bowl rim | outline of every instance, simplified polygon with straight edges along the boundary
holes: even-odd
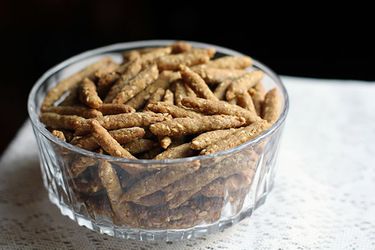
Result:
[[[34,100],[37,92],[47,79],[59,71],[77,62],[107,53],[111,53],[115,50],[124,50],[143,47],[156,46],[164,46],[172,43],[178,40],[143,40],[139,41],[118,43],[101,47],[83,52],[77,55],[73,56],[54,66],[45,72],[36,82],[32,88],[28,97],[28,114],[34,128],[45,137],[60,146],[79,154],[89,157],[93,157],[116,163],[131,164],[160,164],[165,165],[212,159],[219,157],[227,156],[240,151],[245,148],[265,138],[270,136],[284,124],[289,108],[289,98],[285,87],[281,79],[276,73],[266,66],[253,58],[253,65],[259,68],[267,74],[275,83],[281,91],[284,101],[283,109],[277,121],[268,129],[256,137],[236,147],[214,153],[207,155],[201,155],[183,158],[158,160],[150,159],[130,159],[111,156],[89,151],[78,147],[61,140],[54,136],[44,126],[39,119],[39,110],[35,110]],[[224,47],[206,43],[183,40],[197,47],[206,48],[211,47],[215,48],[218,52],[229,55],[245,55],[241,53]]]

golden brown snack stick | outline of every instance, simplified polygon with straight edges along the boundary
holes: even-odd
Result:
[[[168,136],[166,136],[160,139],[160,145],[163,149],[167,149],[172,143],[172,139]]]
[[[182,192],[181,192],[168,201],[167,205],[169,209],[174,209],[179,207],[187,201],[194,195],[199,192],[200,188],[196,187],[193,188]],[[165,200],[167,199],[165,198],[164,198]]]
[[[157,80],[147,86],[147,88],[138,94],[126,103],[128,105],[136,109],[140,109],[145,103],[147,101],[151,94],[155,92],[158,88],[167,89],[171,83],[172,82],[182,77],[179,72],[165,71],[162,72],[161,72]]]
[[[136,112],[134,113],[126,113],[114,115],[109,115],[101,117],[96,119],[105,129],[109,130],[113,130],[122,128],[137,127],[146,127],[153,123],[160,122],[170,118],[170,116],[166,114],[158,114],[151,112]],[[76,125],[75,135],[84,135],[90,132],[90,127],[89,123],[90,119],[86,120],[82,118],[83,122],[79,123],[77,127]]]
[[[142,139],[137,139],[133,141],[127,143],[122,146],[132,154],[137,154],[145,152],[157,147],[158,143],[152,140],[148,139],[144,139],[140,138]]]
[[[166,225],[171,225],[172,228],[188,228],[201,223],[212,223],[218,220],[221,215],[221,211],[223,207],[223,198],[214,197],[213,198],[195,199],[190,202],[188,202],[186,206],[181,207],[171,210],[170,215],[171,221]]]
[[[148,100],[146,104],[146,109],[148,106],[148,105],[156,103],[162,100],[163,97],[165,93],[165,90],[162,88],[158,88],[155,92],[151,94],[149,99]]]
[[[136,218],[133,210],[129,204],[125,202],[121,202],[122,190],[118,177],[115,170],[112,167],[110,163],[106,161],[102,161],[99,166],[99,176],[103,185],[105,188],[113,211],[115,215],[120,222],[121,223],[129,225],[137,225]]]
[[[94,73],[94,77],[89,78],[92,79],[97,80],[111,72],[116,71],[119,66],[119,64],[113,61],[110,61],[109,63],[104,66],[100,68]]]
[[[174,202],[171,203],[171,206],[177,206],[174,204],[181,204],[192,196],[197,193],[205,186],[210,183],[214,180],[218,178],[226,178],[226,177],[245,170],[249,168],[250,163],[246,158],[246,161],[237,157],[236,159],[230,159],[234,162],[228,162],[225,160],[219,163],[212,166],[206,168],[202,168],[198,171],[192,174],[187,175],[177,181],[162,189],[165,192],[167,201],[170,201],[183,192],[180,191],[189,191],[189,195],[180,198],[182,199],[177,198]],[[236,164],[235,160],[242,163],[243,164]]]
[[[104,115],[112,115],[124,113],[134,113],[135,111],[135,109],[127,105],[123,104],[104,103],[97,109]]]
[[[225,182],[224,178],[218,178],[216,179],[202,188],[199,193],[200,194],[206,197],[224,197],[225,193],[224,187],[225,183]]]
[[[152,133],[158,136],[178,136],[190,134],[194,134],[214,130],[231,128],[240,127],[245,123],[245,119],[241,117],[221,115],[213,115],[211,116],[202,116],[198,118],[177,118],[157,123],[150,125],[150,129]]]
[[[193,48],[188,52],[199,54],[203,54],[207,55],[210,59],[214,57],[216,53],[216,49],[212,47],[208,48]],[[183,65],[190,66],[186,64],[185,64]]]
[[[249,72],[238,78],[234,79],[227,89],[226,95],[226,99],[229,100],[235,99],[236,95],[241,94],[247,91],[262,79],[264,74],[263,72],[259,70],[254,70],[256,71]]]
[[[141,66],[140,64],[140,60],[136,60],[140,58],[140,54],[138,52],[134,53],[130,52],[132,53],[129,53],[129,58],[124,60],[123,64],[119,65],[114,71],[106,73],[100,77],[97,83],[98,90],[99,96],[103,96],[108,93],[108,92],[115,82],[120,79],[121,75],[129,73],[130,75],[131,76],[125,75],[122,79],[118,84],[125,84],[127,79],[133,77],[139,71]]]
[[[177,41],[171,45],[173,55],[174,54],[176,54],[186,52],[191,50],[192,49],[192,45],[186,42],[182,41]]]
[[[122,199],[124,201],[128,201],[139,200],[140,198],[153,193],[169,185],[177,180],[181,179],[182,177],[192,173],[199,169],[199,164],[192,164],[178,170],[174,170],[169,168],[164,168],[152,175],[150,175],[140,180],[133,185],[123,194]]]
[[[181,65],[180,69],[181,75],[184,80],[186,84],[188,84],[196,94],[198,96],[207,99],[214,100],[218,100],[218,98],[214,95],[210,89],[201,77],[196,73],[189,68],[185,66]]]
[[[268,126],[270,126],[268,122],[264,120],[260,120],[246,127],[242,128],[227,136],[219,141],[213,143],[201,151],[201,155],[206,155],[232,148],[233,148],[242,144],[250,140],[260,134],[264,131],[270,127]]]
[[[139,127],[134,127],[130,128],[125,128],[116,130],[112,130],[108,132],[118,143],[122,144],[127,143],[136,139],[139,138],[143,137],[145,133],[144,129]],[[92,135],[88,135],[82,137],[73,139],[70,143],[74,145],[88,150],[93,150],[98,148],[99,146],[96,141],[94,137]]]
[[[107,194],[112,205],[115,205],[120,204],[120,199],[122,195],[122,189],[118,178],[115,170],[114,170],[109,162],[104,160],[100,162],[98,170],[99,170],[99,177],[101,180],[103,185],[106,189],[107,190]]]
[[[186,143],[175,147],[170,147],[165,151],[161,153],[155,157],[156,160],[169,159],[181,158],[188,157],[192,156],[196,154],[196,151],[192,149],[191,150],[190,143]]]
[[[269,122],[271,124],[272,124],[278,119],[281,107],[281,103],[280,96],[276,88],[274,88],[267,92],[267,93],[264,100],[263,107],[263,118]]]
[[[118,68],[116,71],[120,76],[129,74],[133,75],[130,77],[132,77],[140,71],[135,70],[137,67],[134,68],[135,65],[140,64],[140,60],[141,54],[137,51],[133,50],[128,53],[129,56],[128,56],[126,60],[125,57],[122,63]]]
[[[256,111],[259,116],[261,116],[262,110],[262,104],[264,100],[265,92],[265,90],[263,84],[260,82],[258,82],[254,87],[249,89],[249,91],[248,91],[252,98]]]
[[[74,130],[80,127],[85,123],[86,119],[83,118],[78,116],[72,115],[61,115],[54,113],[41,113],[40,118],[41,122],[45,124],[48,127],[55,129],[63,129]]]
[[[163,102],[173,105],[174,105],[174,95],[172,91],[168,89],[165,92],[163,99]]]
[[[123,52],[123,56],[125,56],[127,53],[132,52],[137,52],[140,56],[142,55],[156,51],[167,48],[170,48],[170,46],[165,46],[163,47],[146,47],[132,50]]]
[[[98,108],[103,103],[99,96],[98,95],[95,84],[89,78],[85,78],[81,83],[79,89],[79,97],[81,102],[92,108]]]
[[[91,157],[79,156],[77,156],[73,161],[71,164],[69,169],[71,177],[76,177],[79,175],[89,167],[94,165],[97,163],[95,159]]]
[[[90,118],[101,117],[102,115],[103,114],[99,111],[95,109],[88,108],[80,106],[57,106],[53,107],[49,107],[44,110],[44,112],[50,112],[62,115],[74,115],[86,118]]]
[[[117,81],[113,84],[104,100],[105,103],[111,103],[113,100],[123,88],[123,87],[127,85],[131,79],[137,75],[141,70],[142,69],[141,60],[138,58],[134,60],[127,63],[124,67],[126,68],[121,75]]]
[[[200,98],[195,98],[187,97],[182,100],[182,104],[187,107],[199,112],[207,114],[216,114],[231,115],[245,118],[247,124],[260,120],[261,118],[255,114],[247,110],[236,105],[230,104],[224,101],[218,101],[208,100]]]
[[[219,130],[210,131],[202,134],[198,136],[193,139],[191,144],[191,148],[197,150],[201,150],[205,148],[209,145],[219,140],[236,131],[238,129],[234,129],[232,127],[231,129]]]
[[[219,178],[213,181],[201,189],[200,194],[205,196],[208,197],[224,197],[226,192],[227,192],[229,196],[232,195],[239,190],[246,188],[250,185],[252,181],[252,177],[254,173],[255,172],[251,169],[246,169],[245,171],[238,173],[235,174],[230,176],[225,179],[221,178]],[[251,176],[248,175],[251,174]]]
[[[107,152],[111,155],[113,156],[132,159],[136,158],[132,155],[117,142],[109,133],[106,129],[101,126],[99,122],[95,120],[91,120],[90,123],[92,131],[92,134],[98,144]]]
[[[65,136],[63,132],[59,130],[54,130],[50,133],[53,133],[51,134],[63,141],[67,141],[66,140]]]
[[[186,88],[185,90],[184,83],[181,81],[176,81],[174,87],[175,85],[175,89],[174,96],[175,100],[174,101],[177,106],[181,106],[181,100],[185,97],[187,97]]]
[[[122,55],[124,63],[126,63],[134,60],[140,58],[141,54],[140,51],[136,50],[132,50],[128,51],[123,52],[123,54]]]
[[[137,126],[138,127],[146,127],[154,123],[163,121],[170,118],[169,117],[169,116],[162,114],[158,114],[151,112],[138,112],[134,113],[129,113],[114,115],[109,115],[99,119],[100,123],[107,129],[111,130],[114,129]]]
[[[171,115],[172,117],[177,118],[185,117],[196,118],[201,117],[202,115],[193,111],[189,110],[173,105],[163,102],[159,102],[155,103],[152,103],[147,106],[147,109],[152,111],[156,113],[167,113]]]
[[[252,98],[248,92],[246,91],[241,94],[237,95],[238,96],[234,99],[232,100],[236,100],[237,104],[238,105],[243,108],[250,111],[251,112],[255,115],[257,115],[257,114],[254,103],[253,102]]]
[[[148,52],[141,54],[141,62],[143,66],[146,66],[154,62],[154,60],[160,57],[165,56],[171,53],[172,52],[172,48],[170,47],[163,47],[159,48],[155,48],[152,50]]]
[[[225,94],[228,88],[232,83],[234,79],[229,78],[229,79],[226,80],[217,85],[217,86],[214,91],[214,95],[220,100],[223,100],[225,98]]]
[[[148,67],[142,71],[132,79],[131,80],[130,79],[128,84],[124,86],[112,101],[112,103],[125,103],[128,101],[143,90],[150,84],[155,80],[158,78],[158,70],[156,66],[157,65],[153,65],[149,67]]]
[[[225,69],[213,68],[209,67],[206,65],[199,65],[191,69],[198,74],[203,78],[206,83],[211,84],[218,84],[228,79],[237,78],[245,74],[247,72],[243,70],[229,69]]]
[[[207,63],[211,57],[215,54],[215,50],[213,49],[190,49],[192,50],[182,53],[178,54],[174,54],[161,57],[156,60],[157,65],[160,70],[178,70],[180,65],[193,66],[199,64]]]
[[[211,61],[207,63],[208,68],[209,67],[225,69],[244,69],[252,65],[252,60],[250,57],[246,56],[225,56]]]
[[[86,77],[90,77],[92,75],[99,69],[107,64],[112,62],[111,58],[107,57],[104,57],[98,61],[86,67],[80,71],[61,81],[54,87],[48,92],[43,102],[41,109],[42,111],[51,106],[67,91],[71,89],[75,86]]]
[[[197,96],[195,92],[190,88],[190,86],[185,83],[184,84],[184,85],[187,97],[195,97]]]
[[[164,203],[165,203],[165,196],[163,192],[159,191],[154,193],[143,197],[137,200],[133,201],[135,203],[139,205],[145,206],[147,207],[160,205]]]
[[[139,209],[138,214],[140,218],[140,226],[147,228],[161,228],[159,229],[174,228],[178,229],[185,228],[189,228],[195,225],[202,223],[211,223],[218,220],[221,214],[221,210],[223,206],[223,198],[215,197],[211,198],[201,198],[193,199],[189,201],[185,205],[175,209],[155,209],[152,207],[143,207]]]

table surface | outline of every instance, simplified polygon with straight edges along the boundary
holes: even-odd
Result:
[[[141,242],[117,239],[107,236],[98,234],[78,225],[59,213],[58,209],[48,201],[47,194],[42,183],[36,144],[30,124],[26,122],[3,155],[0,162],[0,249],[93,249],[267,249],[375,249],[375,147],[371,142],[375,141],[375,85],[357,81],[319,80],[300,78],[283,77],[290,96],[290,110],[282,140],[275,186],[265,204],[261,207],[249,218],[223,232],[196,240],[169,243],[159,242]]]

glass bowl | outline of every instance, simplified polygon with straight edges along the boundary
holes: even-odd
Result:
[[[122,52],[126,50],[148,47],[166,46],[174,41],[155,40],[115,44],[86,52],[73,57],[48,70],[37,82],[32,89],[28,101],[28,110],[39,149],[39,154],[44,185],[48,191],[49,199],[60,209],[61,213],[81,225],[98,232],[120,238],[142,240],[160,240],[171,241],[194,238],[225,229],[250,216],[255,209],[263,204],[273,185],[278,147],[288,108],[288,98],[286,90],[278,76],[267,67],[255,60],[252,69],[259,69],[265,72],[263,83],[267,89],[278,88],[282,98],[282,110],[279,118],[273,126],[257,137],[235,148],[210,155],[168,160],[133,160],[118,158],[87,151],[64,142],[53,136],[39,120],[39,112],[41,104],[46,94],[56,83],[89,64],[104,56],[111,56],[115,61],[120,61]],[[103,168],[109,169],[116,182],[120,184],[120,192],[125,192],[137,184],[138,192],[145,192],[148,194],[132,202],[113,201],[111,194],[104,189],[99,177]],[[194,47],[215,47],[218,55],[242,55],[235,51],[213,45],[195,42],[191,42]],[[85,166],[86,170],[77,176],[71,168]]]

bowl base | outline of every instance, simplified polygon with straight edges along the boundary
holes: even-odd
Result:
[[[106,223],[101,224],[96,222],[95,221],[75,212],[71,208],[60,202],[58,198],[54,193],[50,191],[49,196],[50,201],[57,206],[62,214],[69,217],[72,220],[77,222],[81,226],[83,226],[93,231],[119,238],[143,241],[176,241],[199,238],[213,233],[220,232],[238,223],[244,219],[252,215],[253,211],[265,203],[267,195],[265,195],[258,199],[254,207],[251,207],[243,210],[236,215],[229,218],[220,220],[214,223],[185,229],[171,229],[151,230],[131,228],[121,227],[114,225],[110,226]]]

